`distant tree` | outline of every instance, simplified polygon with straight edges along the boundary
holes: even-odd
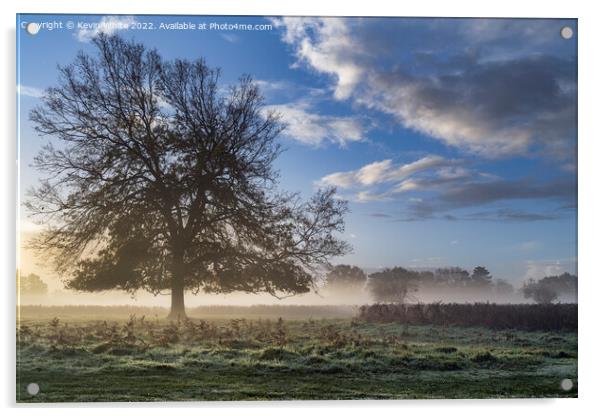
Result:
[[[478,266],[474,268],[471,277],[471,286],[479,288],[486,288],[491,286],[492,282],[492,277],[488,269],[483,266]]]
[[[276,296],[308,292],[315,284],[319,269],[329,264],[329,258],[347,253],[350,246],[335,235],[344,230],[345,201],[335,198],[335,189],[320,190],[307,202],[277,189],[278,176],[272,165],[282,149],[276,140],[284,128],[277,113],[266,111],[257,84],[244,75],[238,84],[227,88],[219,82],[220,71],[208,67],[202,59],[168,61],[139,43],[101,34],[93,40],[97,54],[80,53],[71,65],[60,67],[58,86],[47,89],[40,105],[29,115],[38,133],[56,138],[60,146],[46,145],[33,164],[47,176],[31,194],[26,207],[48,227],[32,245],[52,257],[56,270],[64,277],[68,288],[85,291],[122,290],[133,292],[143,289],[156,294],[167,290],[171,292],[171,318],[184,317],[184,290],[214,292],[266,292]]]
[[[540,304],[549,304],[558,298],[558,294],[553,288],[548,285],[544,283],[542,285],[541,281],[536,281],[533,279],[531,279],[525,283],[522,289],[524,297],[528,299],[531,298],[536,302]]]
[[[326,289],[332,292],[341,292],[345,293],[354,292],[360,292],[366,284],[367,277],[365,272],[360,268],[356,266],[346,265],[337,265],[330,270],[326,276]]]
[[[401,267],[395,267],[391,269],[388,268],[380,272],[376,272],[369,275],[368,282],[368,289],[375,301],[387,303],[403,303],[410,298],[412,293],[418,291],[419,272],[408,270]]]
[[[43,296],[48,293],[48,285],[37,275],[32,273],[26,276],[21,276],[20,281],[19,288],[21,295],[26,295]]]
[[[526,298],[531,298],[540,303],[549,303],[557,299],[561,296],[572,296],[576,297],[577,291],[577,276],[568,273],[564,273],[560,275],[548,276],[536,281],[533,279],[528,280],[523,287],[523,293]]]
[[[434,274],[434,278],[438,286],[452,288],[462,288],[470,284],[470,276],[469,272],[459,267],[448,267],[446,268],[440,268],[436,269]]]
[[[420,286],[429,287],[433,287],[436,283],[435,275],[436,274],[431,271],[423,271],[419,272],[419,280]]]
[[[493,286],[495,294],[505,296],[510,295],[514,293],[514,287],[510,283],[505,280],[501,279],[497,279],[493,282]]]
[[[573,296],[577,294],[578,279],[576,275],[573,275],[566,272],[560,275],[549,276],[545,277],[540,280],[540,284],[546,285],[553,290],[560,296],[564,295],[569,296]]]

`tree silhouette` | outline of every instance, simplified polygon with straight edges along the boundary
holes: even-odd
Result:
[[[421,273],[400,267],[386,268],[380,272],[376,272],[369,275],[368,284],[368,289],[373,297],[377,302],[394,303],[403,304],[411,295],[411,293],[418,290],[417,286]]]
[[[538,303],[550,303],[562,296],[565,296],[565,302],[568,298],[572,301],[576,301],[577,289],[577,276],[565,272],[563,274],[555,276],[547,276],[539,280],[529,279],[524,285],[522,289],[525,298],[532,298]]]
[[[467,286],[470,282],[470,276],[469,272],[459,267],[449,267],[445,268],[440,268],[436,269],[434,275],[434,279],[437,285],[445,287],[454,288],[462,288]]]
[[[132,292],[142,289],[156,294],[171,290],[171,318],[185,316],[184,291],[229,292],[267,292],[277,297],[305,292],[314,286],[317,271],[333,256],[344,254],[351,248],[335,234],[343,231],[347,203],[335,198],[335,189],[320,190],[306,203],[297,195],[277,190],[278,176],[272,166],[281,149],[276,140],[284,127],[275,113],[264,112],[262,95],[249,76],[242,77],[239,83],[226,90],[219,84],[219,70],[209,68],[203,61],[165,60],[155,51],[116,36],[100,36],[93,40],[98,52],[96,56],[80,53],[71,65],[59,67],[59,86],[46,90],[42,105],[33,110],[30,116],[38,133],[59,139],[59,145],[47,144],[37,157],[34,165],[48,176],[31,193],[27,206],[48,228],[31,244],[39,250],[52,254],[55,268],[64,278],[68,288],[85,291],[116,289]]]
[[[19,280],[19,273],[17,270],[17,278],[19,283],[18,288],[21,294],[24,295],[45,296],[48,292],[48,286],[37,274],[31,273],[25,276],[20,276]]]
[[[364,288],[367,278],[366,273],[360,268],[356,266],[346,265],[341,264],[334,267],[330,270],[326,276],[326,287],[329,291],[347,293],[359,292]]]
[[[471,283],[474,287],[481,288],[489,287],[492,283],[492,277],[488,269],[482,266],[476,266],[473,271],[471,278],[472,279]]]
[[[542,285],[548,286],[560,296],[562,295],[570,297],[576,297],[577,293],[578,280],[577,276],[566,272],[560,275],[548,276],[543,278],[538,282]]]
[[[525,298],[531,298],[539,304],[549,304],[558,298],[558,295],[553,288],[545,284],[542,284],[541,281],[536,281],[530,278],[524,285],[522,289]]]

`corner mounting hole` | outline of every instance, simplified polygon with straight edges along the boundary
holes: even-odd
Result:
[[[26,25],[26,31],[31,35],[36,35],[39,31],[40,29],[40,25],[37,23],[31,22]]]
[[[572,28],[568,26],[564,26],[561,30],[560,33],[562,38],[567,40],[572,38],[573,36],[573,30]]]
[[[39,385],[36,383],[29,383],[26,388],[26,389],[28,393],[29,394],[33,396],[37,395],[39,393],[40,389]]]
[[[573,387],[573,383],[571,379],[563,379],[560,384],[561,389],[564,391],[570,391]]]

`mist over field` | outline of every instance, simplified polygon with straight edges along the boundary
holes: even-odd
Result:
[[[317,288],[317,293],[312,292],[279,299],[267,294],[230,293],[226,294],[186,293],[186,304],[192,307],[214,305],[249,306],[256,305],[361,305],[373,303],[374,299],[367,290],[363,290],[359,293],[351,294],[334,292],[322,286]],[[49,306],[72,305],[120,305],[147,306],[168,308],[170,304],[169,293],[154,295],[140,291],[133,295],[118,291],[107,291],[96,293],[83,293],[57,288],[44,295],[21,294],[20,305],[44,305]],[[480,302],[503,303],[533,303],[532,299],[526,299],[519,287],[511,293],[503,294],[495,294],[488,290],[449,290],[441,289],[418,290],[406,303],[431,303],[435,302],[452,303],[471,303]],[[561,303],[577,303],[577,295],[563,295],[558,296],[557,301]]]
[[[161,307],[166,308],[170,306],[169,290],[163,294],[155,295],[142,291],[131,294],[115,290],[90,293],[65,289],[62,281],[43,259],[27,247],[27,240],[36,235],[28,231],[22,234],[24,240],[21,252],[21,259],[23,267],[22,276],[31,273],[38,274],[49,289],[45,295],[22,294],[19,300],[21,305],[44,305],[49,306],[72,305],[123,305]],[[264,293],[251,293],[237,292],[221,294],[196,293],[186,292],[186,304],[192,307],[214,305],[250,306],[255,305],[358,305],[369,304],[375,301],[366,286],[353,292],[328,288],[325,276],[322,276],[315,289],[307,293],[282,298],[278,298]],[[439,288],[419,288],[406,301],[410,303],[430,303],[434,302],[457,303],[491,302],[496,303],[529,303],[534,301],[525,297],[521,290],[522,286],[527,280],[523,277],[507,282],[513,286],[511,293],[496,293],[489,289]],[[537,280],[551,274],[566,270],[556,265],[552,265],[529,274],[529,278]],[[563,303],[577,303],[577,295],[560,293],[557,301]],[[436,267],[407,268],[420,272],[437,270]],[[363,269],[368,275],[385,268],[368,267]]]
[[[284,299],[277,299],[269,295],[235,293],[226,295],[218,295],[202,294],[196,295],[186,294],[186,303],[191,307],[213,305],[249,306],[256,305],[362,305],[374,302],[368,293],[358,296],[307,294]],[[113,291],[93,294],[83,293],[71,293],[64,291],[55,291],[46,296],[22,296],[20,305],[45,305],[49,306],[72,305],[106,305],[158,306],[168,308],[170,303],[168,294],[155,296],[143,293],[138,294],[133,297],[121,292]],[[511,295],[497,296],[486,293],[480,294],[455,294],[430,292],[432,293],[417,294],[415,299],[407,303],[430,303],[434,302],[457,303],[491,302],[496,303],[533,303],[519,293]],[[576,303],[576,297],[561,297],[558,302],[567,303]]]

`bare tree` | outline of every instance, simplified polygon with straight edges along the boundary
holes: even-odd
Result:
[[[298,195],[277,191],[278,176],[271,165],[282,150],[275,140],[284,128],[277,114],[264,112],[261,92],[247,75],[225,92],[219,82],[219,70],[209,68],[203,61],[164,61],[156,51],[115,36],[102,35],[93,40],[98,52],[97,56],[80,53],[71,65],[60,67],[59,86],[47,89],[42,104],[30,113],[37,132],[58,139],[59,145],[48,144],[35,159],[35,166],[48,175],[31,194],[26,206],[48,227],[32,245],[39,250],[50,253],[68,288],[86,291],[117,289],[132,292],[142,289],[156,294],[171,290],[171,317],[184,316],[184,290],[214,292],[266,292],[278,297],[304,292],[314,286],[317,269],[328,264],[329,258],[349,252],[349,245],[335,236],[344,230],[345,202],[335,198],[335,189],[323,189],[307,202],[301,201]]]

